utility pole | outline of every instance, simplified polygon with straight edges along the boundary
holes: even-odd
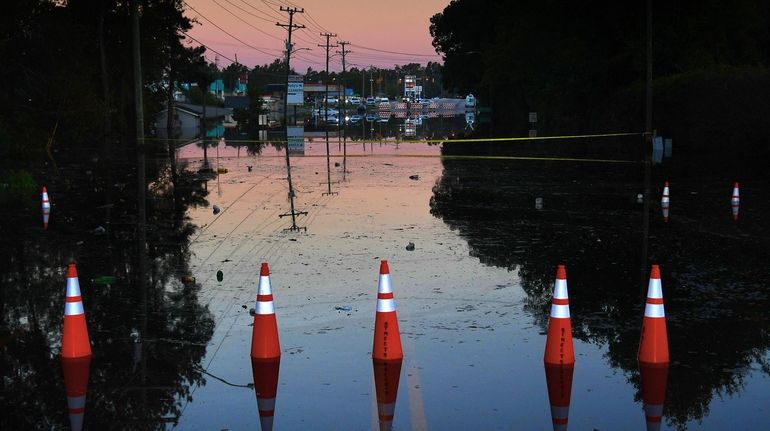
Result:
[[[325,99],[324,103],[325,115],[325,128],[326,148],[327,170],[327,181],[328,189],[327,193],[322,193],[322,195],[332,195],[330,176],[330,158],[328,120],[328,89],[329,67],[329,48],[336,47],[339,45],[330,45],[330,38],[338,36],[335,33],[320,33],[321,37],[326,37],[326,41],[325,45],[317,45],[320,47],[324,47],[326,51],[326,65],[325,88]]]
[[[285,8],[281,5],[280,10],[289,14],[289,24],[276,23],[277,26],[287,28],[288,32],[288,36],[286,46],[286,87],[284,105],[284,122],[286,126],[286,139],[285,158],[287,170],[287,177],[289,189],[289,198],[292,212],[279,215],[280,218],[291,214],[292,220],[292,225],[289,229],[293,231],[303,229],[302,227],[298,227],[296,223],[296,216],[308,213],[303,211],[295,211],[294,202],[295,194],[293,190],[291,175],[291,170],[288,143],[288,92],[290,69],[290,59],[292,47],[291,38],[293,29],[300,29],[306,27],[302,25],[293,24],[293,15],[296,13],[304,13],[304,8],[289,7]]]
[[[346,103],[343,103],[343,114],[342,112],[343,123],[343,179],[345,179],[347,171],[346,168],[346,124],[347,120],[346,109]],[[342,57],[342,66],[343,70],[342,79],[342,86],[344,91],[345,87],[346,62],[345,57],[347,53],[353,52],[345,49],[345,46],[351,42],[345,41],[338,41],[338,44],[342,47],[342,51],[337,51]]]
[[[646,0],[647,27],[646,42],[646,102],[645,131],[643,141],[642,153],[644,169],[644,179],[643,228],[642,251],[640,270],[640,283],[642,292],[645,292],[648,254],[649,232],[650,191],[651,171],[651,162],[649,154],[653,138],[652,133],[652,32],[652,0]]]
[[[373,67],[374,66],[370,65],[370,96],[373,97]]]

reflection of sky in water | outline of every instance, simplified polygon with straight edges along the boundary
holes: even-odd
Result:
[[[148,323],[155,332],[144,337],[139,357],[129,335],[142,325],[133,306],[139,300],[123,260],[135,259],[133,248],[122,243],[108,248],[107,238],[90,233],[106,217],[104,208],[85,212],[67,203],[86,192],[50,188],[53,221],[45,236],[28,240],[58,248],[48,266],[76,247],[86,314],[93,331],[94,349],[85,424],[147,419],[134,409],[118,418],[111,403],[144,409],[153,420],[182,413],[177,429],[242,429],[256,427],[259,419],[254,391],[246,387],[252,380],[249,346],[259,263],[268,260],[283,351],[275,412],[275,429],[376,429],[378,413],[371,358],[372,336],[379,260],[389,259],[404,349],[394,429],[551,429],[551,415],[542,360],[548,299],[556,263],[567,261],[576,358],[569,419],[571,429],[638,429],[645,426],[634,359],[644,297],[638,293],[638,174],[595,165],[441,160],[439,145],[348,142],[347,174],[343,178],[339,145],[331,142],[333,189],[340,195],[326,196],[326,143],[316,138],[305,142],[305,157],[291,157],[297,209],[309,212],[297,221],[308,233],[287,233],[287,191],[283,153],[269,146],[257,157],[224,145],[207,153],[229,172],[205,183],[208,204],[186,211],[198,229],[190,236],[189,257],[177,238],[164,234],[165,212],[148,233],[158,259],[147,262],[160,293]],[[768,278],[766,266],[757,264],[765,247],[767,191],[755,182],[742,182],[741,226],[730,225],[729,189],[723,194],[718,181],[672,180],[672,220],[664,227],[654,203],[650,253],[662,263],[672,357],[666,405],[693,412],[681,422],[696,429],[761,429],[768,417],[770,382],[758,363],[766,362],[766,295],[755,284]],[[31,387],[45,407],[65,420],[66,402],[60,382],[56,399],[46,395],[58,369],[33,360],[37,352],[28,351],[29,328],[12,320],[14,327],[26,328],[4,338],[4,363],[20,360],[39,373],[5,387],[25,399]],[[45,250],[29,245],[22,248],[36,258],[20,261],[13,247],[5,247],[3,273],[10,287],[22,285],[19,268],[37,272]],[[9,309],[22,309],[31,303],[46,311],[61,286],[46,281],[21,295],[3,295]],[[199,167],[203,149],[191,145],[178,151],[191,170]],[[40,313],[44,328],[55,332],[61,308]],[[179,284],[177,270],[194,276],[202,288],[191,292]],[[146,384],[156,388],[142,393],[136,380],[145,358],[149,363]],[[109,287],[93,281],[111,273],[118,277]],[[189,389],[172,399],[178,384]],[[223,210],[215,216],[210,208],[215,203]],[[223,282],[215,281],[218,269],[224,272]],[[191,200],[191,189],[179,188]]]
[[[306,144],[307,157],[292,157],[292,176],[298,192],[297,208],[310,212],[297,223],[308,227],[308,233],[300,235],[282,232],[287,222],[276,217],[287,208],[281,153],[269,151],[251,162],[261,169],[249,175],[241,166],[219,180],[227,183],[211,201],[227,209],[219,219],[204,208],[190,213],[197,224],[209,226],[193,245],[195,271],[208,275],[223,267],[230,287],[205,283],[202,295],[219,322],[205,362],[211,372],[230,381],[249,381],[249,361],[233,361],[249,349],[250,319],[240,305],[252,306],[258,261],[269,260],[284,354],[276,407],[276,428],[376,428],[377,412],[370,357],[378,262],[385,257],[390,262],[405,354],[394,420],[396,429],[471,429],[550,428],[550,412],[542,363],[544,338],[542,325],[547,314],[538,298],[525,295],[518,270],[501,269],[474,244],[484,237],[472,232],[487,224],[482,217],[468,225],[447,224],[431,215],[429,205],[437,181],[475,184],[474,176],[485,177],[470,164],[471,172],[448,168],[436,157],[398,157],[405,154],[437,155],[437,146],[376,144],[348,159],[348,180],[333,186],[338,196],[325,196],[325,143],[315,140]],[[597,344],[576,340],[576,363],[569,423],[575,429],[632,429],[644,427],[644,418],[634,381],[635,368],[614,368],[607,359],[607,340],[597,339]],[[529,220],[533,229],[581,230],[594,239],[612,240],[612,228],[602,227],[605,217],[622,217],[623,212],[634,211],[636,189],[620,176],[615,184],[600,187],[611,207],[603,213],[577,207],[587,200],[584,190],[596,180],[590,176],[552,188],[541,181],[533,185],[554,194],[543,193],[542,221]],[[194,393],[195,401],[187,406],[180,428],[194,424],[238,428],[253,424],[257,417],[253,395],[245,391],[233,402],[238,391],[212,380]],[[710,404],[712,409],[699,427],[716,430],[730,416],[729,408],[745,409],[767,397],[768,380],[755,369],[745,381],[745,389]],[[634,351],[641,319],[641,304],[628,311],[624,338]],[[522,195],[521,214],[511,214],[512,222],[535,213],[535,198],[525,185],[508,184]],[[580,305],[586,270],[568,266],[579,282],[570,283],[571,295]],[[580,316],[577,330],[583,340],[594,319],[573,306],[573,318]],[[562,209],[585,226],[565,225],[557,220]],[[516,238],[486,238],[494,247],[507,248]],[[671,373],[687,373],[682,363],[692,366],[692,360],[678,357]],[[207,412],[220,407],[234,413],[214,420]],[[760,413],[741,418],[747,426],[764,416]],[[335,305],[352,305],[350,313],[334,311]],[[551,277],[556,261],[541,263]],[[332,168],[333,182],[341,178],[341,168]],[[332,144],[333,161],[339,160],[339,150]],[[549,237],[542,235],[540,247],[548,247]],[[409,241],[416,243],[415,251],[404,250]],[[232,159],[225,162],[236,167],[244,160]],[[456,205],[478,205],[474,199]],[[626,272],[636,274],[636,266]]]

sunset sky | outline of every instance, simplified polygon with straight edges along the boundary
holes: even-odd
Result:
[[[295,24],[303,24],[308,28],[294,31],[291,38],[295,49],[309,48],[313,51],[301,50],[292,55],[292,68],[303,74],[309,66],[318,71],[325,69],[325,49],[317,46],[326,42],[319,34],[325,32],[336,33],[337,37],[330,38],[333,45],[339,40],[351,42],[346,48],[351,51],[346,57],[347,68],[376,66],[390,69],[394,64],[440,62],[441,58],[432,47],[429,31],[429,20],[431,16],[442,11],[449,0],[268,0],[185,0],[186,15],[198,22],[188,34],[199,42],[191,41],[191,45],[203,44],[209,47],[205,56],[213,62],[218,51],[220,68],[228,65],[237,57],[238,62],[249,67],[269,63],[281,55],[287,32],[285,28],[276,26],[276,22],[288,23],[288,13],[279,11],[280,6],[304,8],[305,13],[298,13],[293,16]],[[341,58],[337,54],[330,59],[329,71],[342,71]],[[330,49],[330,55],[342,48],[338,47]]]

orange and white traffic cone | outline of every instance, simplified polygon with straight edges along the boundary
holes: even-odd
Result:
[[[669,366],[668,364],[659,365],[639,363],[643,407],[645,414],[646,425],[648,431],[659,431],[661,427]]]
[[[402,359],[384,361],[384,360],[373,359],[373,368],[379,420],[379,427],[381,431],[388,431],[392,429],[393,422],[401,369],[403,361]]]
[[[251,357],[253,376],[260,420],[261,430],[266,431],[272,430],[277,392],[280,361],[280,357],[276,358],[263,359]]]
[[[546,379],[553,426],[553,431],[567,431],[571,392],[574,370],[574,365],[557,365],[545,364]]]
[[[669,193],[669,184],[667,180],[664,184],[663,194],[661,200],[661,205],[664,223],[667,223],[669,219],[670,200]]]
[[[258,288],[254,318],[251,349],[251,357],[264,359],[279,358],[281,354],[277,324],[274,308],[270,279],[269,277],[270,271],[267,263],[262,263]]]
[[[662,289],[660,271],[658,265],[652,265],[648,289],[641,335],[638,354],[638,360],[643,363],[656,364],[662,364],[669,363],[669,352]]]
[[[572,337],[566,274],[566,269],[564,265],[558,265],[554,287],[552,303],[548,327],[544,359],[545,364],[558,365],[573,365],[575,362],[574,349]]]
[[[61,354],[62,358],[78,358],[88,356],[92,354],[79,283],[77,273],[76,264],[73,262],[68,265],[67,272],[67,278],[66,293]]]
[[[90,372],[90,364],[92,356],[88,355],[80,358],[68,358],[62,357],[61,361],[64,379],[64,384],[67,398],[68,412],[72,431],[79,431],[83,428],[87,389]]]
[[[51,209],[49,198],[46,187],[43,185],[42,192],[42,207],[43,219],[44,229],[47,229],[49,221],[50,213],[50,207]]]
[[[740,201],[739,183],[735,182],[734,184],[731,201],[732,212],[732,216],[733,220],[738,220]]]
[[[378,288],[376,315],[374,332],[373,351],[372,355],[373,359],[387,360],[402,359],[403,355],[394,297],[390,279],[389,266],[387,260],[381,261]]]

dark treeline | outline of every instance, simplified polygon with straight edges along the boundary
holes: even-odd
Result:
[[[105,1],[76,0],[62,2],[38,1],[10,2],[2,17],[0,49],[5,62],[0,74],[5,83],[5,102],[0,110],[0,153],[14,157],[39,157],[51,139],[53,149],[85,144],[105,149],[105,153],[125,151],[134,126],[131,14],[129,1]],[[168,81],[181,78],[196,79],[191,73],[191,65],[203,63],[203,49],[188,48],[184,45],[182,32],[191,28],[191,22],[182,15],[181,0],[147,0],[141,2],[141,57],[144,88],[144,113],[157,113],[168,98]],[[148,124],[152,117],[145,114],[145,120]]]
[[[445,56],[444,85],[463,94],[474,91],[483,105],[491,107],[492,120],[481,133],[527,135],[529,111],[538,112],[538,134],[545,135],[625,131],[642,132],[645,126],[646,27],[646,2],[590,1],[507,2],[454,0],[430,21],[434,47]],[[766,159],[768,148],[764,138],[770,130],[766,117],[770,110],[770,3],[760,0],[653,2],[653,127],[658,133],[676,140],[678,154],[699,154],[720,153],[720,159]]]

